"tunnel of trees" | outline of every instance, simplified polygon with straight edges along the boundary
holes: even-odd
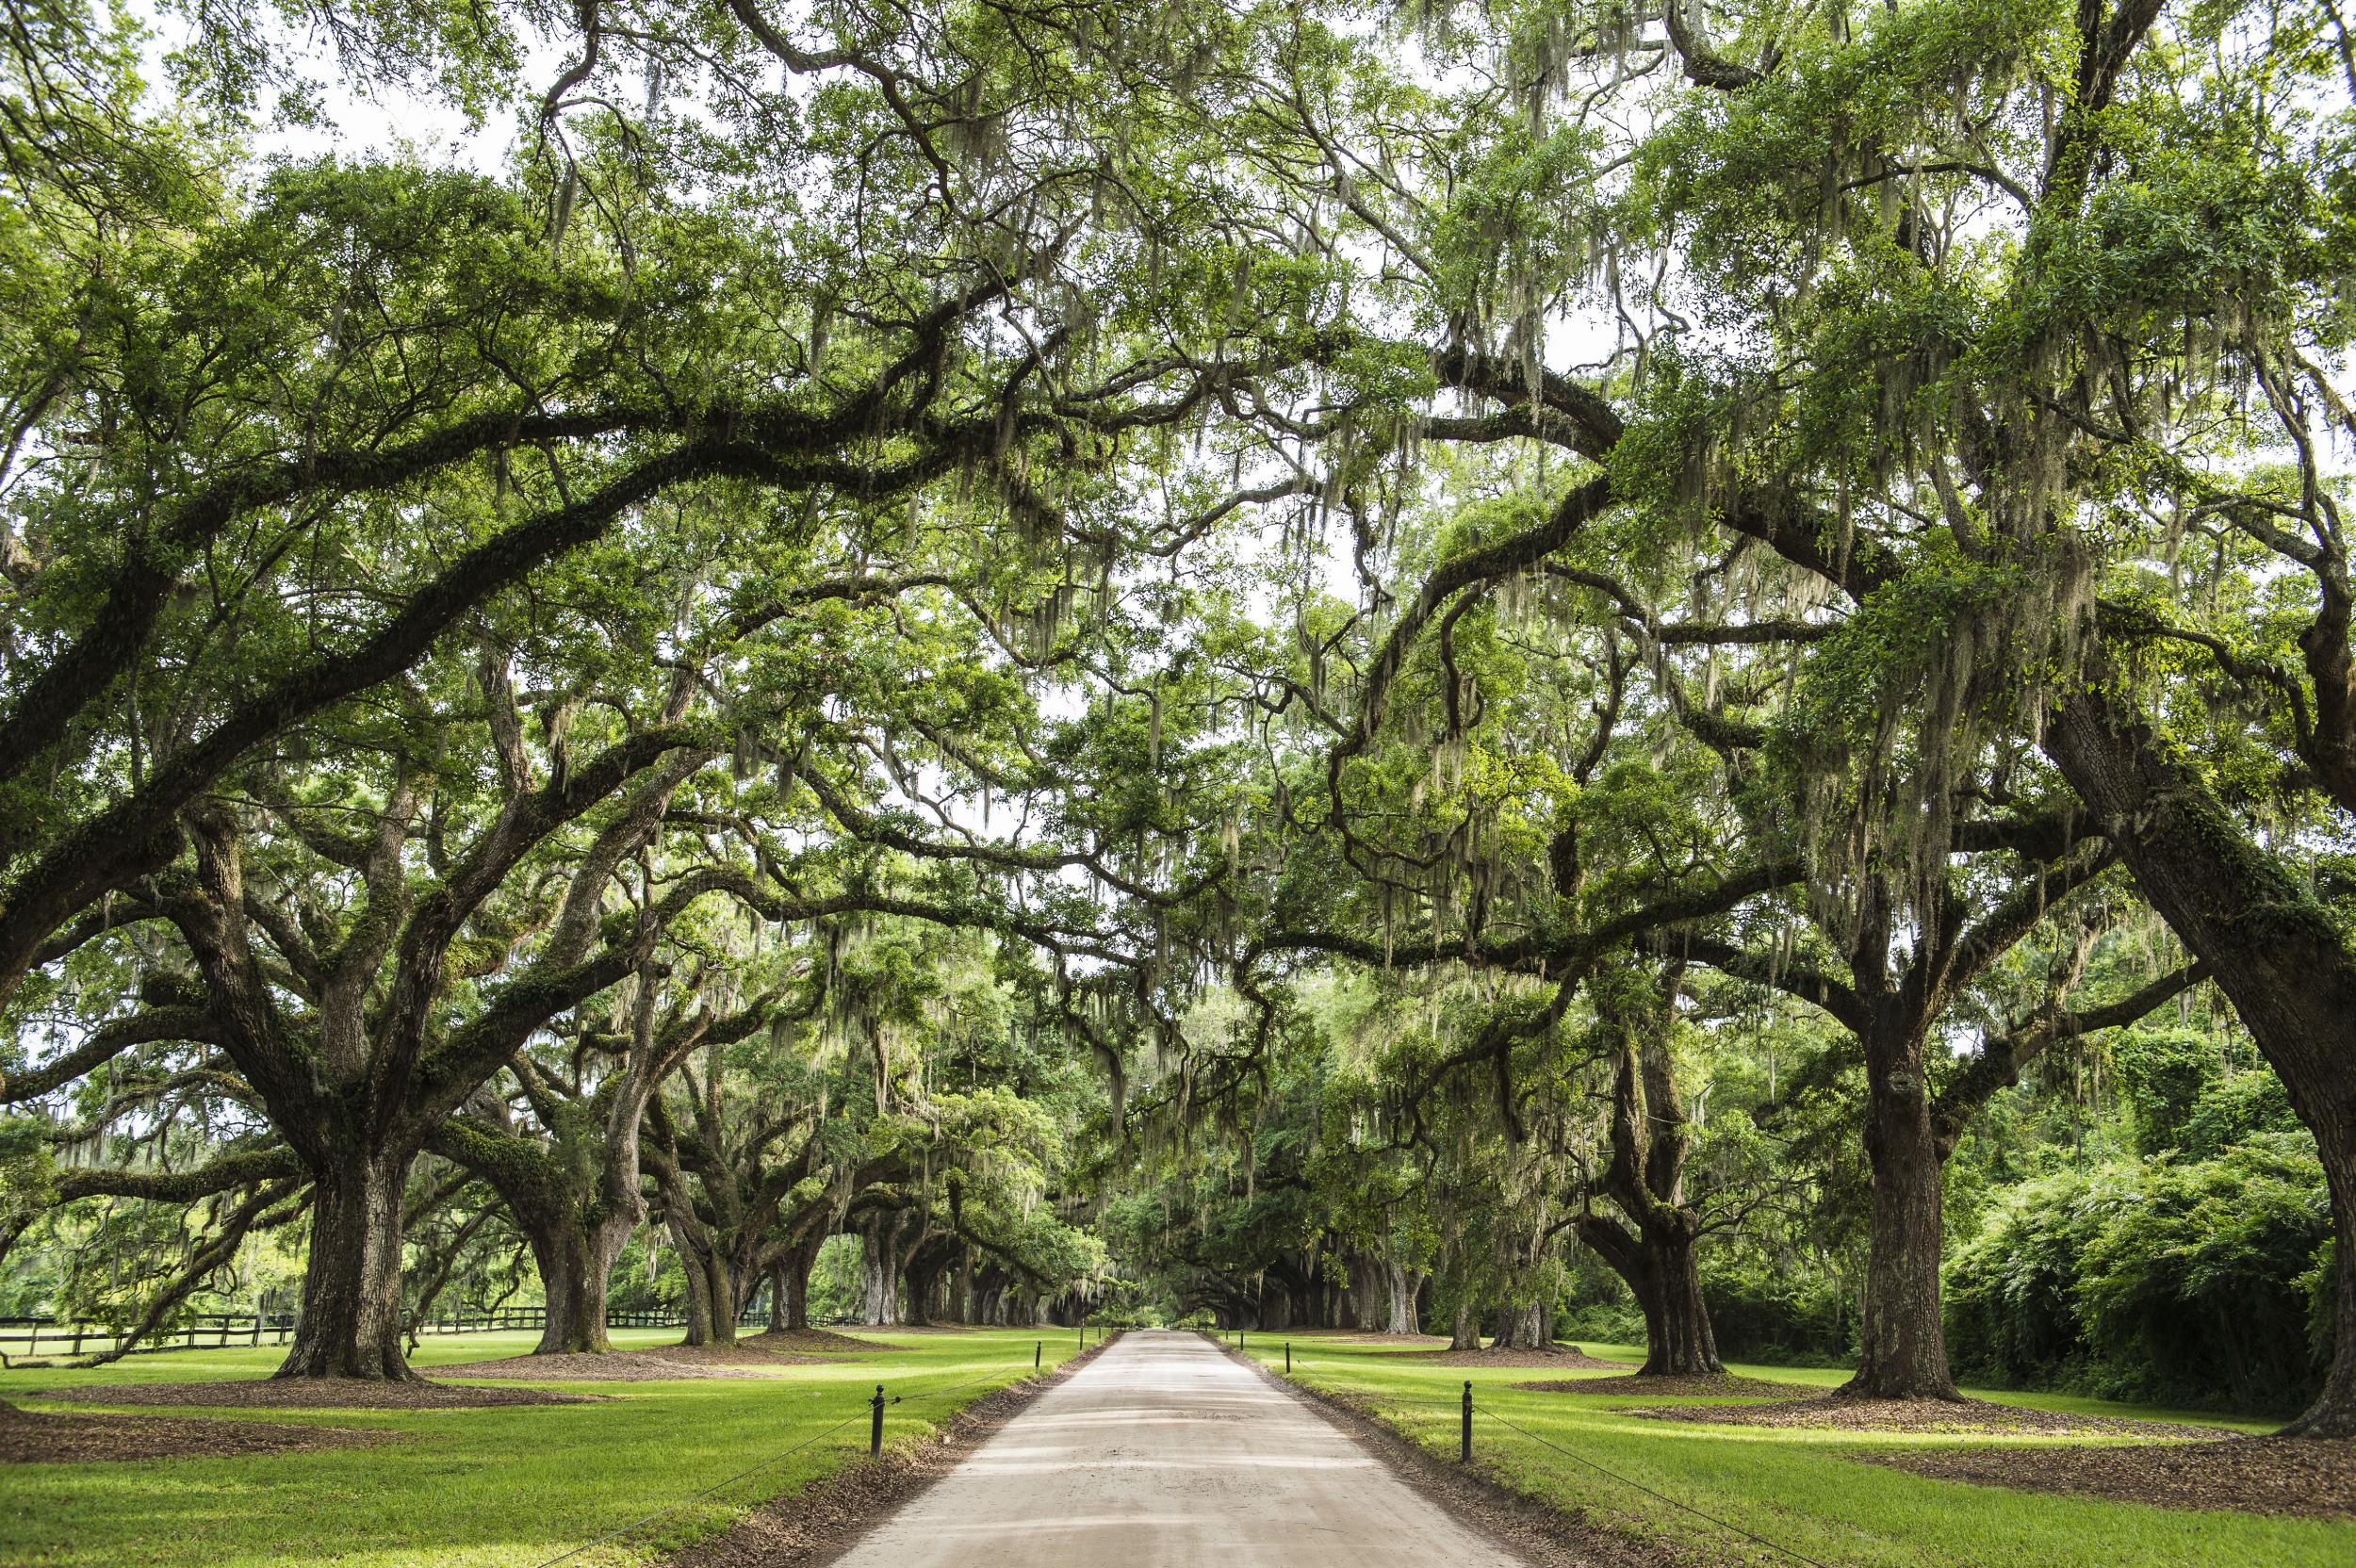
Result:
[[[2030,0],[1449,6],[590,0],[576,8],[237,0],[130,15],[34,0],[0,40],[0,1311],[164,1332],[197,1310],[286,1315],[285,1376],[405,1380],[417,1326],[459,1307],[545,1306],[544,1352],[605,1351],[612,1313],[660,1307],[703,1344],[761,1321],[1022,1322],[1192,1315],[1241,1328],[1344,1327],[1534,1353],[1577,1337],[1643,1341],[1651,1375],[1777,1357],[1853,1365],[1852,1398],[1954,1398],[1959,1376],[2229,1407],[2356,1437],[2356,681],[2347,545],[2352,41],[2332,6]],[[326,139],[325,81],[425,112],[472,152]]]

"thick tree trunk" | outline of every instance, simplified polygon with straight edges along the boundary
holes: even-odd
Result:
[[[1384,1266],[1388,1300],[1383,1331],[1394,1335],[1411,1335],[1419,1331],[1416,1309],[1417,1277],[1398,1262],[1387,1262]]]
[[[1543,1300],[1534,1300],[1519,1307],[1508,1307],[1501,1310],[1499,1330],[1493,1349],[1543,1350],[1550,1348],[1551,1306]]]
[[[1647,1358],[1640,1375],[1692,1376],[1722,1372],[1697,1272],[1698,1213],[1684,1198],[1683,1180],[1692,1142],[1671,1051],[1683,964],[1674,961],[1664,968],[1656,986],[1647,976],[1640,986],[1633,972],[1609,974],[1591,988],[1600,1016],[1617,1035],[1611,1161],[1601,1182],[1606,1194],[1628,1218],[1626,1224],[1592,1211],[1581,1217],[1578,1233],[1628,1286],[1646,1317]]]
[[[936,1293],[937,1274],[931,1267],[911,1265],[905,1271],[906,1287],[901,1298],[905,1324],[913,1327],[930,1327],[934,1321],[931,1309]]]
[[[709,1344],[733,1345],[737,1337],[737,1302],[734,1286],[727,1260],[715,1250],[702,1259],[707,1280],[707,1298],[711,1304]]]
[[[2061,705],[2044,735],[2045,749],[2119,848],[2142,892],[2187,948],[2206,965],[2283,1084],[2291,1105],[2315,1138],[2331,1193],[2338,1263],[2333,1360],[2321,1396],[2288,1430],[2304,1435],[2356,1437],[2356,956],[2306,888],[2249,837],[2195,773],[2175,760],[2129,705],[2087,691]]]
[[[1647,1357],[1640,1375],[1692,1376],[1717,1374],[1724,1370],[1716,1349],[1711,1323],[1702,1295],[1694,1240],[1686,1234],[1664,1234],[1648,1239],[1648,1288],[1639,1294],[1647,1323]]]
[[[1862,1350],[1858,1371],[1842,1392],[1877,1398],[1957,1398],[1944,1346],[1940,1294],[1942,1219],[1941,1164],[1933,1130],[1920,1030],[1893,1024],[1866,1031],[1868,1096],[1865,1141],[1873,1189],[1869,1255],[1861,1315]]]
[[[713,1246],[702,1245],[674,1217],[670,1228],[682,1263],[688,1287],[684,1345],[734,1344],[736,1336],[736,1297],[728,1259]]]
[[[880,1219],[871,1218],[861,1231],[864,1247],[864,1286],[862,1303],[862,1324],[875,1328],[897,1325],[900,1318],[900,1269],[896,1216],[886,1216]]]
[[[708,1278],[696,1254],[684,1245],[679,1247],[687,1291],[684,1308],[685,1324],[683,1343],[690,1346],[700,1346],[712,1342],[712,1310]]]
[[[598,1234],[573,1222],[568,1215],[526,1219],[527,1233],[542,1282],[547,1306],[546,1324],[534,1354],[601,1353],[612,1349],[607,1331],[606,1306],[614,1251]]]
[[[314,1173],[313,1211],[299,1322],[288,1352],[275,1377],[345,1377],[401,1381],[414,1378],[402,1353],[401,1277],[403,1201],[412,1154],[356,1151]]]
[[[1383,1261],[1369,1253],[1353,1252],[1349,1256],[1348,1327],[1358,1331],[1379,1331],[1384,1325],[1388,1317],[1389,1289],[1388,1267]]]
[[[2324,1388],[2307,1411],[2284,1429],[2288,1434],[2356,1439],[2356,1160],[2344,1152],[2339,1167],[2326,1166],[2334,1221],[2336,1304],[2332,1357]]]
[[[795,1248],[779,1265],[777,1271],[777,1292],[773,1299],[772,1328],[784,1331],[798,1331],[809,1329],[808,1303],[809,1283],[816,1248]]]
[[[1481,1349],[1481,1344],[1477,1314],[1468,1302],[1460,1302],[1455,1311],[1451,1331],[1450,1349],[1457,1351]]]

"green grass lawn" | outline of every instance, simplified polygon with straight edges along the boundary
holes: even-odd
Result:
[[[750,1507],[860,1460],[868,1450],[868,1401],[877,1381],[905,1402],[887,1408],[886,1442],[930,1430],[961,1406],[1031,1372],[1034,1345],[1043,1340],[1050,1367],[1077,1352],[1072,1331],[861,1334],[896,1349],[822,1364],[783,1364],[781,1377],[548,1386],[612,1396],[612,1403],[428,1412],[150,1410],[143,1413],[284,1421],[399,1431],[402,1440],[362,1448],[227,1459],[0,1466],[0,1564],[239,1568],[332,1563],[356,1568],[529,1568],[703,1489],[851,1417],[849,1425],[647,1530],[569,1560],[581,1565],[634,1564],[726,1527]],[[255,1378],[271,1371],[284,1351],[268,1348],[139,1356],[97,1371],[33,1369],[0,1374],[0,1394],[29,1409],[92,1410],[26,1397],[34,1388]],[[508,1333],[426,1338],[415,1360],[419,1368],[528,1352],[534,1335]],[[677,1343],[678,1331],[617,1331],[621,1348]]]
[[[1459,1442],[1461,1388],[1469,1375],[1478,1411],[1491,1411],[1615,1474],[1840,1568],[1942,1568],[1976,1564],[1999,1568],[2345,1568],[2356,1563],[2356,1525],[2149,1507],[1922,1478],[1849,1457],[1862,1450],[1924,1444],[2086,1442],[2086,1438],[1984,1438],[1699,1426],[1659,1422],[1627,1413],[1630,1407],[1682,1402],[1657,1397],[1518,1391],[1515,1382],[1611,1375],[1474,1368],[1403,1360],[1396,1348],[1294,1339],[1295,1380],[1365,1401],[1415,1441],[1453,1456]],[[1476,1416],[1474,1453],[1515,1487],[1637,1539],[1672,1544],[1704,1561],[1785,1565],[1793,1560],[1739,1538],[1511,1429]],[[2004,1392],[1982,1396],[2059,1412],[2166,1418],[2174,1413],[2084,1398]],[[1740,1366],[1731,1370],[1774,1380],[1831,1386],[1846,1379],[1841,1371]],[[1282,1374],[1284,1335],[1248,1336],[1247,1352]],[[1586,1345],[1595,1355],[1641,1363],[1641,1348]],[[2264,1431],[2266,1425],[2179,1414],[2179,1418]]]

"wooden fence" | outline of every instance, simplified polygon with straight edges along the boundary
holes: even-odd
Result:
[[[298,1323],[294,1314],[194,1314],[148,1336],[127,1353],[135,1354],[287,1344]],[[0,1364],[43,1357],[76,1357],[113,1350],[123,1343],[124,1331],[117,1326],[62,1323],[51,1317],[0,1316]],[[498,1331],[540,1331],[547,1326],[545,1306],[450,1310],[413,1326],[418,1334],[451,1334]],[[686,1317],[676,1310],[609,1311],[608,1328],[685,1328]],[[766,1328],[771,1318],[767,1308],[748,1308],[738,1319],[740,1327]]]

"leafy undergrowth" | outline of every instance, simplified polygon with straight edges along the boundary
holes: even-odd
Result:
[[[751,1507],[833,1472],[867,1453],[870,1398],[878,1380],[888,1387],[886,1442],[915,1438],[989,1391],[1030,1375],[1037,1332],[998,1331],[874,1336],[874,1353],[818,1362],[780,1358],[778,1373],[755,1379],[563,1384],[566,1392],[609,1396],[594,1403],[466,1410],[236,1411],[185,1407],[185,1413],[231,1421],[266,1420],[389,1433],[369,1446],[137,1463],[11,1464],[0,1480],[0,1563],[48,1568],[256,1568],[333,1563],[349,1568],[532,1568],[802,1443],[810,1445],[651,1527],[568,1560],[584,1568],[636,1564],[727,1527]],[[266,1348],[147,1356],[90,1372],[41,1368],[0,1374],[0,1395],[32,1411],[70,1408],[37,1397],[33,1390],[266,1377],[283,1352]],[[429,1337],[415,1359],[420,1369],[528,1352],[530,1333]],[[637,1350],[676,1341],[676,1331],[621,1331],[616,1345]],[[1055,1330],[1042,1338],[1047,1367],[1076,1353],[1074,1336]],[[77,1416],[105,1406],[77,1400]]]
[[[1835,1568],[1931,1568],[2032,1563],[2043,1568],[2343,1568],[2356,1560],[2356,1524],[2217,1511],[2169,1509],[2088,1496],[2050,1494],[1917,1475],[1864,1459],[1955,1448],[2021,1448],[2135,1440],[1804,1429],[1660,1422],[1633,1413],[1673,1402],[1598,1373],[1599,1394],[1529,1389],[1527,1372],[1439,1364],[1342,1343],[1294,1340],[1293,1379],[1368,1406],[1427,1447],[1455,1453],[1464,1382],[1475,1384],[1475,1455],[1499,1480],[1633,1539],[1666,1544],[1697,1563],[1789,1566],[1792,1559],[1677,1507],[1696,1509]],[[2078,1397],[2006,1392],[1993,1398],[2058,1413],[2193,1423],[2246,1432],[2266,1427]],[[1738,1367],[1735,1372],[1828,1388],[1845,1380],[1839,1371]],[[1248,1352],[1282,1375],[1284,1336],[1251,1341]],[[1630,1348],[1585,1346],[1599,1356],[1642,1360]],[[1730,1391],[1717,1390],[1703,1397],[1723,1403]]]

